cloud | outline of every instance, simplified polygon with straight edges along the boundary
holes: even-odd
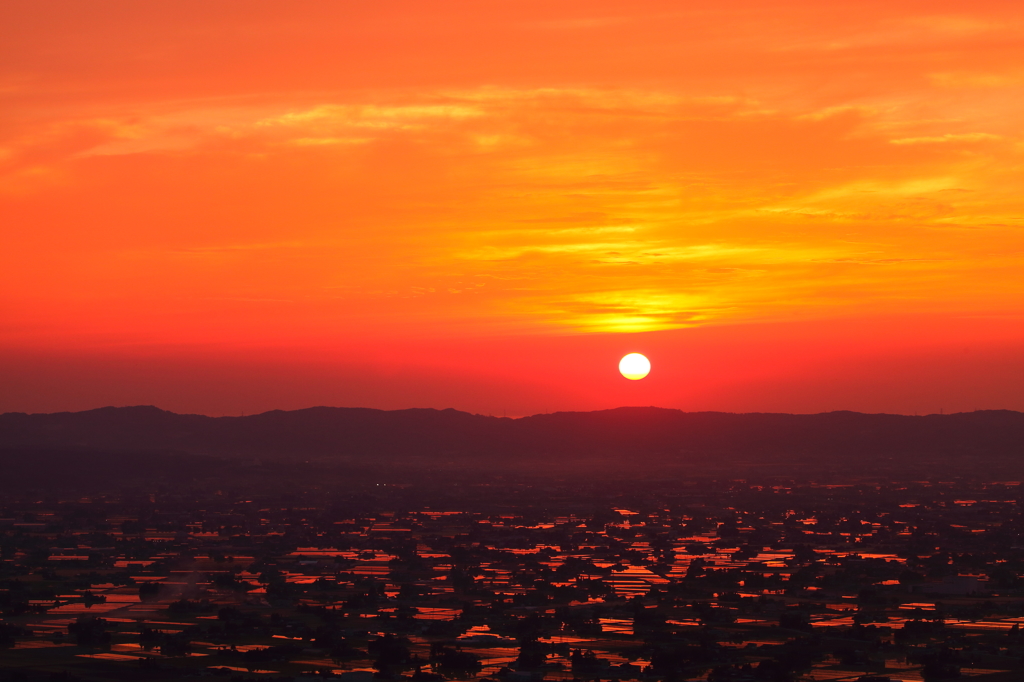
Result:
[[[1002,136],[988,133],[966,133],[954,134],[950,133],[939,136],[912,137],[889,140],[893,144],[901,145],[928,144],[959,143],[961,142],[968,143],[994,141],[1002,139]]]
[[[84,297],[138,297],[135,312],[178,307],[186,319],[201,300],[293,301],[291,315],[249,319],[248,325],[281,325],[280,334],[332,333],[354,324],[390,330],[393,320],[419,320],[435,329],[632,332],[769,319],[796,319],[906,306],[971,308],[982,295],[992,307],[1011,305],[1021,286],[1010,275],[1016,256],[998,266],[971,242],[983,230],[1002,253],[1015,253],[1008,225],[1019,222],[1021,203],[1012,183],[1015,137],[993,133],[935,133],[951,119],[904,100],[796,102],[783,97],[685,92],[669,87],[481,87],[307,96],[307,104],[170,102],[158,107],[30,124],[0,142],[8,152],[3,181],[37,198],[18,216],[21,223],[56,227],[37,232],[69,254],[60,277],[73,277]],[[24,290],[51,291],[46,267],[29,270],[7,257]],[[983,143],[1006,154],[987,161],[965,160],[960,146]],[[27,230],[11,243],[11,253],[33,254]],[[982,126],[986,121],[961,116],[957,127]],[[466,285],[482,277],[494,283],[485,288]],[[88,232],[58,227],[86,224]]]

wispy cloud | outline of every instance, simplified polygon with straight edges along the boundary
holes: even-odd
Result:
[[[15,224],[1,260],[13,298],[89,298],[97,307],[125,297],[161,310],[161,301],[248,301],[290,305],[295,329],[416,320],[440,329],[627,332],[772,319],[811,319],[866,311],[1016,309],[1023,294],[1020,179],[1020,71],[991,42],[1017,24],[992,8],[958,14],[886,12],[847,5],[834,9],[777,7],[770,11],[644,9],[625,14],[547,9],[505,26],[478,7],[488,31],[476,32],[426,16],[398,40],[372,48],[374,61],[334,37],[307,54],[297,39],[277,59],[315,58],[318,69],[289,69],[290,78],[227,88],[228,76],[252,76],[249,65],[203,79],[191,70],[143,96],[146,79],[138,75],[116,96],[89,102],[64,80],[45,91],[30,78],[1,78],[22,108],[0,135],[0,186]],[[359,30],[383,41],[401,28],[368,10],[380,23]]]

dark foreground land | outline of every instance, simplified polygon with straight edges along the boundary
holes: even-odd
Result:
[[[1022,414],[997,412],[910,418],[887,415],[699,415],[644,409],[506,420],[442,411],[301,411],[222,421],[143,408],[60,415],[0,415],[0,681],[167,680],[215,677],[231,680],[471,680],[513,682],[591,680],[778,682],[797,680],[1024,680],[1024,540],[1021,536]]]
[[[291,481],[287,493],[266,485],[246,491],[226,477],[221,487],[144,488],[77,495],[6,491],[0,516],[0,680],[180,680],[206,676],[237,680],[388,679],[441,680],[857,680],[1024,679],[1024,566],[1019,483],[968,478],[895,483],[867,475],[843,482],[777,478],[483,477],[398,484],[368,480]]]

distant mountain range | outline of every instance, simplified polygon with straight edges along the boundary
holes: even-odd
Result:
[[[155,452],[275,461],[442,462],[472,464],[626,462],[639,466],[646,462],[739,465],[842,463],[844,467],[869,466],[874,462],[990,464],[999,462],[1015,466],[1024,461],[1024,414],[1011,411],[983,411],[945,415],[911,416],[841,412],[805,415],[754,413],[687,412],[651,407],[629,407],[593,412],[564,412],[513,419],[476,415],[449,409],[413,409],[390,411],[362,408],[319,407],[238,417],[213,417],[172,413],[148,405],[50,414],[7,413],[0,415],[0,450],[27,451]]]

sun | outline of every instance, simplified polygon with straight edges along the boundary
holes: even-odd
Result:
[[[651,367],[650,361],[643,355],[639,353],[631,353],[624,356],[619,363],[619,372],[626,378],[632,380],[641,380],[649,374]]]

